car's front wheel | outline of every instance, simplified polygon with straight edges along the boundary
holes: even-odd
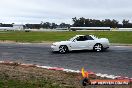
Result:
[[[104,49],[103,48],[102,44],[98,43],[94,45],[93,50],[99,52],[100,52]]]
[[[61,45],[59,48],[59,52],[63,54],[67,52],[68,52],[68,47],[65,45]]]

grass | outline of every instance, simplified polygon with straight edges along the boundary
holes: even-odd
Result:
[[[27,81],[23,81],[12,79],[8,80],[0,80],[0,88],[63,88],[57,84],[54,84],[48,81],[49,80],[35,81],[31,81],[33,80]]]
[[[16,31],[14,32],[0,32],[0,40],[3,41],[7,40],[11,41],[20,42],[36,42],[51,41],[51,42],[54,41],[58,41],[67,40],[72,37],[78,34],[87,34],[85,35],[91,34],[95,35],[100,38],[103,37],[105,37],[109,39],[110,41],[110,43],[119,43],[132,44],[132,32],[126,32],[110,31],[87,31],[77,32],[79,31],[73,32],[74,31],[70,32],[69,31],[67,32],[24,32]]]

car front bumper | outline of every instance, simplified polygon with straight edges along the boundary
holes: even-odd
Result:
[[[51,45],[51,50],[54,51],[59,51],[59,47],[54,45]]]

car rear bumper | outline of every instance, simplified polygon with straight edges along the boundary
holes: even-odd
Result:
[[[106,45],[104,45],[103,48],[105,49],[109,48],[110,45],[108,44]]]

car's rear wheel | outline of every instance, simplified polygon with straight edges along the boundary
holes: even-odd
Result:
[[[99,52],[103,51],[103,48],[102,44],[98,43],[94,45],[93,50],[97,52]]]
[[[67,52],[68,52],[68,47],[65,45],[61,45],[59,48],[59,52],[63,54]]]

